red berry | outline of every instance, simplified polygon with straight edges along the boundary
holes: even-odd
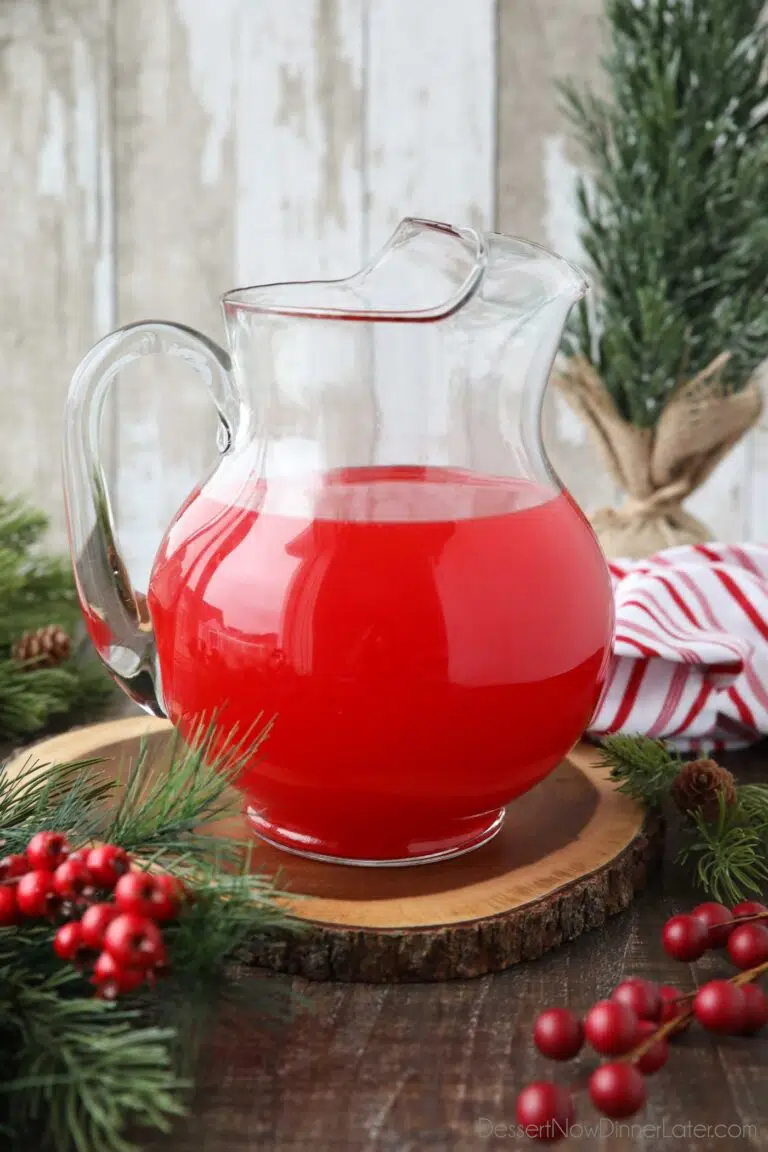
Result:
[[[733,916],[729,909],[717,902],[705,902],[694,908],[692,912],[693,916],[704,924],[708,930],[708,947],[713,948],[723,947],[727,943],[733,924]]]
[[[651,981],[640,978],[629,978],[618,985],[614,990],[611,996],[611,1000],[624,1004],[633,1010],[637,1017],[642,1020],[658,1020],[662,1008],[661,999],[658,986]]]
[[[682,961],[692,961],[700,958],[707,949],[709,938],[709,931],[705,924],[700,920],[691,915],[676,915],[669,919],[664,926],[662,937],[663,946],[668,955]]]
[[[130,857],[124,849],[112,844],[103,844],[91,849],[88,853],[86,859],[86,865],[98,887],[108,890],[113,889],[119,879],[130,870]]]
[[[154,916],[155,920],[170,920],[177,916],[180,907],[185,900],[187,895],[185,887],[181,880],[169,873],[158,873],[156,878],[158,886],[165,897],[166,902],[164,908],[165,914],[160,915],[155,911]]]
[[[115,901],[120,910],[124,912],[148,917],[153,920],[163,921],[174,917],[178,910],[178,904],[168,885],[158,875],[141,872],[131,872],[121,878],[115,888]]]
[[[80,861],[70,858],[56,868],[54,875],[54,885],[57,893],[61,898],[77,901],[93,892],[93,879],[85,864]]]
[[[638,1058],[634,1062],[636,1067],[644,1074],[654,1073],[666,1063],[669,1053],[668,1042],[664,1036],[657,1040]],[[647,1020],[640,1020],[640,1043],[644,1042],[658,1027],[657,1023]]]
[[[731,914],[734,919],[746,917],[764,916],[768,916],[768,907],[761,903],[753,901],[744,901],[734,906],[731,910]]]
[[[699,989],[693,1002],[693,1010],[698,1021],[707,1029],[714,1032],[732,1034],[738,1033],[744,1025],[747,1017],[745,997],[741,988],[726,980],[716,979],[705,984]]]
[[[635,1013],[625,1004],[610,1000],[604,1000],[596,1003],[590,1010],[585,1019],[584,1029],[587,1040],[596,1051],[604,1055],[622,1055],[635,1046],[639,1034],[638,1019]]]
[[[20,877],[16,886],[16,898],[20,912],[27,917],[36,918],[49,916],[58,906],[60,902],[54,886],[53,873],[49,871],[36,869]]]
[[[584,1035],[582,1024],[574,1014],[565,1008],[552,1008],[540,1014],[535,1021],[533,1032],[534,1044],[543,1055],[555,1060],[568,1060],[575,1056],[582,1047]]]
[[[751,1035],[760,1030],[768,1021],[768,997],[762,989],[754,984],[748,983],[741,986],[745,1001],[745,1018],[740,1034]]]
[[[104,935],[108,926],[119,914],[115,906],[111,904],[102,903],[92,905],[85,911],[79,923],[81,928],[83,942],[86,947],[94,951],[99,950],[103,947]]]
[[[687,1005],[680,990],[674,986],[662,985],[659,990],[662,1002],[662,1008],[660,1018],[660,1023],[666,1023],[680,1016],[684,1012]],[[690,1017],[681,1022],[674,1031],[673,1035],[684,1030],[689,1026]]]
[[[81,926],[78,922],[74,921],[63,924],[59,927],[54,938],[54,950],[61,960],[74,962],[78,960],[85,949],[82,938]]]
[[[68,857],[70,849],[66,837],[62,834],[50,831],[43,831],[34,835],[29,842],[26,849],[26,857],[31,869],[52,872]]]
[[[592,1073],[589,1082],[589,1090],[590,1096],[597,1109],[607,1116],[614,1118],[627,1117],[637,1112],[646,1101],[646,1085],[643,1077],[636,1067],[628,1063],[615,1062],[603,1064]]]
[[[166,958],[161,933],[156,924],[150,918],[132,913],[121,913],[108,926],[104,934],[104,949],[112,955],[117,963],[125,967],[147,969],[163,963]]]
[[[141,970],[121,965],[115,959],[113,955],[105,951],[99,955],[94,965],[92,976],[92,982],[97,986],[100,996],[105,999],[114,999],[121,994],[134,990],[140,986],[144,980],[146,974]]]
[[[87,848],[81,848],[69,853],[68,860],[80,863],[86,865],[88,855],[90,850]]]
[[[0,860],[0,882],[16,878],[26,873],[29,869],[29,865],[26,856],[18,854],[11,854]]]
[[[741,969],[747,969],[758,966],[768,960],[768,927],[758,921],[739,924],[733,930],[727,944],[729,957],[736,966]]]
[[[19,912],[16,895],[15,886],[5,885],[0,887],[0,927],[8,927],[17,924],[19,920]]]
[[[524,1128],[527,1136],[548,1143],[552,1143],[566,1136],[574,1118],[574,1104],[570,1092],[562,1085],[547,1081],[537,1081],[526,1086],[519,1095],[516,1102],[516,1117],[519,1125]]]

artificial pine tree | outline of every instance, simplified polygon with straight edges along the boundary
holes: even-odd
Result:
[[[601,509],[593,519],[608,553],[639,557],[666,545],[706,539],[708,531],[680,506],[759,416],[762,403],[754,372],[768,354],[768,141],[767,24],[761,22],[764,0],[606,0],[608,93],[605,99],[565,86],[566,110],[592,165],[578,187],[583,239],[596,296],[582,306],[566,343],[568,358],[557,383],[594,432],[612,475],[631,497],[621,509]]]
[[[76,594],[68,563],[44,553],[41,545],[47,526],[46,516],[21,502],[0,497],[0,740],[7,741],[25,737],[55,722],[77,717],[78,723],[99,713],[112,695],[112,685],[98,660],[91,658],[86,641],[73,651],[67,642],[82,628]]]

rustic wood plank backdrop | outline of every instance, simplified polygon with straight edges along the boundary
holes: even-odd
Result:
[[[5,490],[29,494],[52,514],[54,543],[64,542],[59,453],[64,398],[72,370],[92,342],[118,324],[149,317],[185,321],[222,340],[217,297],[230,286],[278,279],[344,275],[358,268],[404,214],[422,215],[522,234],[579,258],[573,184],[579,161],[558,107],[556,81],[564,76],[600,83],[600,0],[206,0],[0,0],[0,212],[0,349],[4,371],[0,403],[3,433],[0,481]],[[169,364],[153,360],[124,373],[104,441],[127,556],[146,574],[163,527],[215,453],[213,412],[200,384]],[[768,537],[768,428],[765,424],[734,452],[690,504],[725,539]],[[612,496],[612,489],[577,419],[550,394],[545,422],[548,451],[565,482],[587,509]]]

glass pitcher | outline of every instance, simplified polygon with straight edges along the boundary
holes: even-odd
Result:
[[[386,865],[437,860],[483,845],[500,829],[506,804],[547,776],[582,733],[598,701],[607,666],[613,621],[609,574],[592,530],[553,473],[542,448],[540,421],[543,392],[569,310],[588,288],[578,269],[534,244],[424,220],[405,219],[369,267],[344,281],[273,284],[230,291],[222,298],[228,353],[192,329],[156,321],[128,326],[103,339],[87,354],[71,381],[66,422],[65,469],[70,543],[80,599],[91,638],[114,679],[149,713],[168,717],[186,738],[213,723],[217,755],[245,743],[240,784],[254,832],[278,847],[322,860]],[[218,413],[220,457],[214,469],[186,499],[159,547],[146,591],[134,588],[120,553],[98,448],[103,401],[122,366],[149,352],[180,357],[203,375]],[[266,741],[247,755],[259,717],[275,718]]]

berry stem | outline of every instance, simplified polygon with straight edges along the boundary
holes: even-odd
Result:
[[[731,978],[731,982],[736,985],[740,985],[751,982],[764,973],[768,972],[768,960],[750,969],[745,970]]]
[[[693,1017],[693,1007],[687,1007],[678,1015],[660,1025],[633,1049],[620,1058],[625,1062],[634,1063],[644,1055],[658,1040],[663,1039],[677,1031]]]
[[[665,1038],[679,1029],[681,1025],[687,1023],[693,1016],[693,1008],[689,1006],[683,1009],[680,1014],[662,1024],[635,1047],[622,1057],[623,1061],[633,1063],[639,1059],[660,1039]],[[737,986],[752,982],[760,976],[768,971],[768,960],[750,969],[745,970],[731,977],[728,981]],[[696,991],[682,995],[676,1002],[692,1001],[696,995]]]
[[[755,922],[768,919],[768,912],[763,913],[752,913],[734,917],[732,919],[728,924],[728,928],[730,929],[745,923]]]

